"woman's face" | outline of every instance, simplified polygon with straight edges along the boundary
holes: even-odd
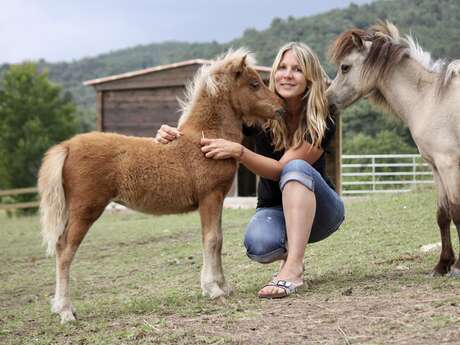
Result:
[[[287,101],[301,101],[306,89],[307,83],[297,59],[292,50],[289,50],[284,53],[279,65],[275,73],[275,88],[279,95]]]

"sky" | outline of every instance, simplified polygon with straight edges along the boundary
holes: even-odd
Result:
[[[0,0],[0,63],[17,63],[27,60],[37,60],[42,58],[50,62],[71,61],[134,46],[161,42],[169,40],[195,42],[209,42],[214,40],[220,43],[227,42],[242,35],[245,29],[252,28],[263,30],[269,27],[273,18],[301,17],[313,15],[333,9],[346,7],[351,3],[360,4],[372,2],[369,0],[251,0],[104,0]]]

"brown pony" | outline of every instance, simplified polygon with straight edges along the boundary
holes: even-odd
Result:
[[[439,260],[432,272],[434,276],[447,274],[460,277],[460,256],[456,261],[451,241],[450,228],[451,220],[455,224],[460,239],[460,67],[460,59],[449,62],[442,60],[433,61],[429,53],[423,51],[411,36],[404,38],[400,37],[398,29],[391,23],[380,22],[369,30],[352,29],[341,34],[331,47],[331,60],[339,66],[336,77],[327,91],[328,101],[340,108],[344,108],[366,95],[372,101],[398,116],[408,127],[421,154],[431,167],[436,185],[438,202],[437,219],[441,234],[442,248]]]
[[[79,246],[90,227],[100,216],[110,201],[117,201],[137,211],[154,214],[181,213],[199,209],[202,227],[203,261],[201,276],[201,286],[203,294],[213,298],[228,294],[230,290],[225,280],[221,262],[222,235],[221,226],[221,216],[224,197],[231,187],[237,166],[235,159],[218,160],[206,159],[200,150],[200,139],[203,133],[209,138],[218,137],[234,141],[242,141],[242,124],[281,115],[284,111],[282,100],[267,88],[254,68],[254,57],[243,49],[239,49],[200,69],[188,91],[188,101],[183,105],[184,111],[179,121],[179,127],[183,134],[179,139],[167,145],[158,144],[152,139],[97,132],[78,135],[51,148],[46,154],[39,172],[38,186],[41,198],[40,205],[43,238],[49,254],[56,253],[56,289],[51,311],[59,314],[63,323],[75,319],[69,292],[69,273],[72,260]]]

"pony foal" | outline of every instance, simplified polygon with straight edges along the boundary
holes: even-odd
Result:
[[[460,256],[456,261],[451,242],[450,231],[450,222],[454,222],[460,239],[460,80],[458,76],[460,72],[460,59],[449,63],[442,60],[432,61],[429,53],[423,51],[411,36],[400,38],[398,29],[391,23],[380,22],[368,31],[353,29],[343,33],[336,39],[330,50],[331,60],[339,66],[337,74],[327,92],[329,102],[340,108],[345,108],[360,98],[368,96],[371,100],[398,116],[408,127],[421,155],[432,168],[437,191],[437,220],[441,234],[442,248],[439,261],[432,271],[433,276],[448,274],[452,276],[460,276]]]
[[[237,165],[234,159],[220,160],[206,159],[201,151],[200,140],[203,130],[207,137],[219,137],[234,141],[242,141],[242,124],[282,115],[284,111],[282,100],[267,88],[254,68],[254,57],[243,49],[239,49],[199,70],[188,90],[188,101],[183,103],[183,113],[178,124],[183,136],[168,145],[156,144],[153,139],[98,132],[78,135],[51,148],[45,155],[39,174],[38,186],[41,198],[40,205],[43,238],[49,254],[56,253],[56,289],[52,304],[52,311],[59,314],[62,322],[76,320],[70,299],[69,284],[70,266],[76,251],[90,227],[100,216],[110,201],[118,201],[135,210],[153,214],[181,213],[199,209],[202,227],[203,265],[201,275],[201,286],[203,294],[213,298],[225,295],[230,292],[223,273],[221,259],[222,239],[221,216],[224,197],[232,184]]]

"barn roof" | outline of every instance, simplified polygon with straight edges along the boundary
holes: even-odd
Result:
[[[115,75],[84,81],[83,84],[87,86],[94,86],[100,84],[134,77],[171,69],[179,68],[187,66],[196,64],[201,65],[206,64],[210,64],[213,60],[199,59],[194,59],[170,64],[166,64],[148,68]],[[256,66],[255,69],[260,72],[270,72],[271,68],[264,66]]]

